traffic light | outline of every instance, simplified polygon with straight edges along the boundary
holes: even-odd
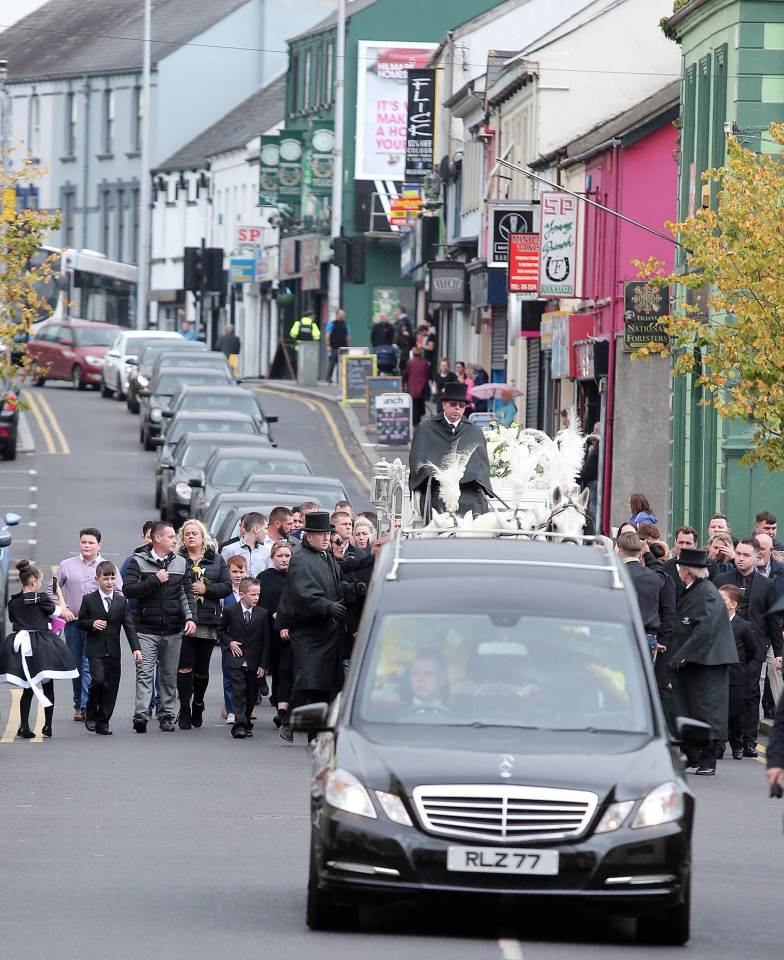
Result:
[[[346,279],[350,282],[357,284],[365,284],[366,260],[366,239],[364,235],[358,235],[350,238],[349,245],[349,260]]]
[[[349,256],[349,240],[342,236],[333,238],[329,243],[333,252],[331,258],[331,263],[340,269],[344,275],[347,268]]]
[[[184,272],[183,289],[191,291],[200,291],[202,288],[202,281],[204,274],[204,262],[206,258],[206,248],[200,247],[186,247],[184,251]]]
[[[223,264],[224,252],[222,248],[186,247],[184,251],[184,270],[183,289],[195,292],[203,291],[219,293],[225,291],[225,280]]]

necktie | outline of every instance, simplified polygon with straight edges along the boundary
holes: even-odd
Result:
[[[104,599],[104,604],[106,612],[109,613],[111,602],[111,598],[106,596],[104,596],[103,601]]]
[[[250,610],[246,610],[245,609],[244,614],[245,623],[249,625],[251,617],[251,612]]]

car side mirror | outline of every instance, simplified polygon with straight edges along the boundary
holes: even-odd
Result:
[[[265,421],[268,423],[278,423],[279,421],[279,417],[277,416],[265,416]]]
[[[126,364],[134,366],[138,366],[138,359],[134,357],[127,357],[126,360]]]
[[[163,447],[166,442],[165,438],[160,436],[152,438],[153,445],[156,447]]]
[[[161,414],[164,419],[171,419],[174,417],[174,413],[170,410],[166,409],[162,409]]]
[[[12,537],[10,533],[5,531],[0,534],[0,549],[5,548],[10,546],[12,542]]]
[[[677,738],[674,742],[679,745],[696,748],[706,747],[713,738],[713,729],[710,724],[687,717],[676,717],[676,724]]]
[[[6,513],[4,519],[4,523],[8,526],[13,526],[18,525],[21,521],[21,516],[17,514],[13,513]]]
[[[203,480],[200,478],[192,478],[188,480],[189,486],[193,489],[201,489],[203,486]]]
[[[334,728],[328,724],[329,704],[321,702],[298,707],[291,712],[291,728],[295,731],[311,733],[315,733],[332,731]]]

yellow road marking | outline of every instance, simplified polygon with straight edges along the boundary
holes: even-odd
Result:
[[[38,406],[35,396],[32,391],[26,393],[26,398],[30,411],[34,417],[45,442],[47,447],[47,453],[52,454],[57,452],[52,436]]]
[[[342,457],[349,468],[358,479],[363,490],[369,482],[367,477],[358,470],[346,447],[335,420],[324,402],[313,398],[306,398],[293,392],[281,391],[266,387],[255,387],[261,392],[267,392],[289,399],[293,399],[304,404],[312,411],[318,410],[323,415],[329,426]]]
[[[53,412],[45,396],[41,394],[36,398],[43,408],[45,415],[48,416],[52,429],[60,443],[61,451],[64,455],[69,455],[71,451],[68,443],[56,417]]]
[[[14,742],[20,719],[19,706],[22,690],[18,687],[13,686],[10,691],[11,703],[8,718],[3,735],[0,739],[0,743],[10,743]]]

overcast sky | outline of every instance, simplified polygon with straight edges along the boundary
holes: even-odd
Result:
[[[43,5],[46,0],[0,0],[0,30],[7,26],[11,25],[37,8]]]

